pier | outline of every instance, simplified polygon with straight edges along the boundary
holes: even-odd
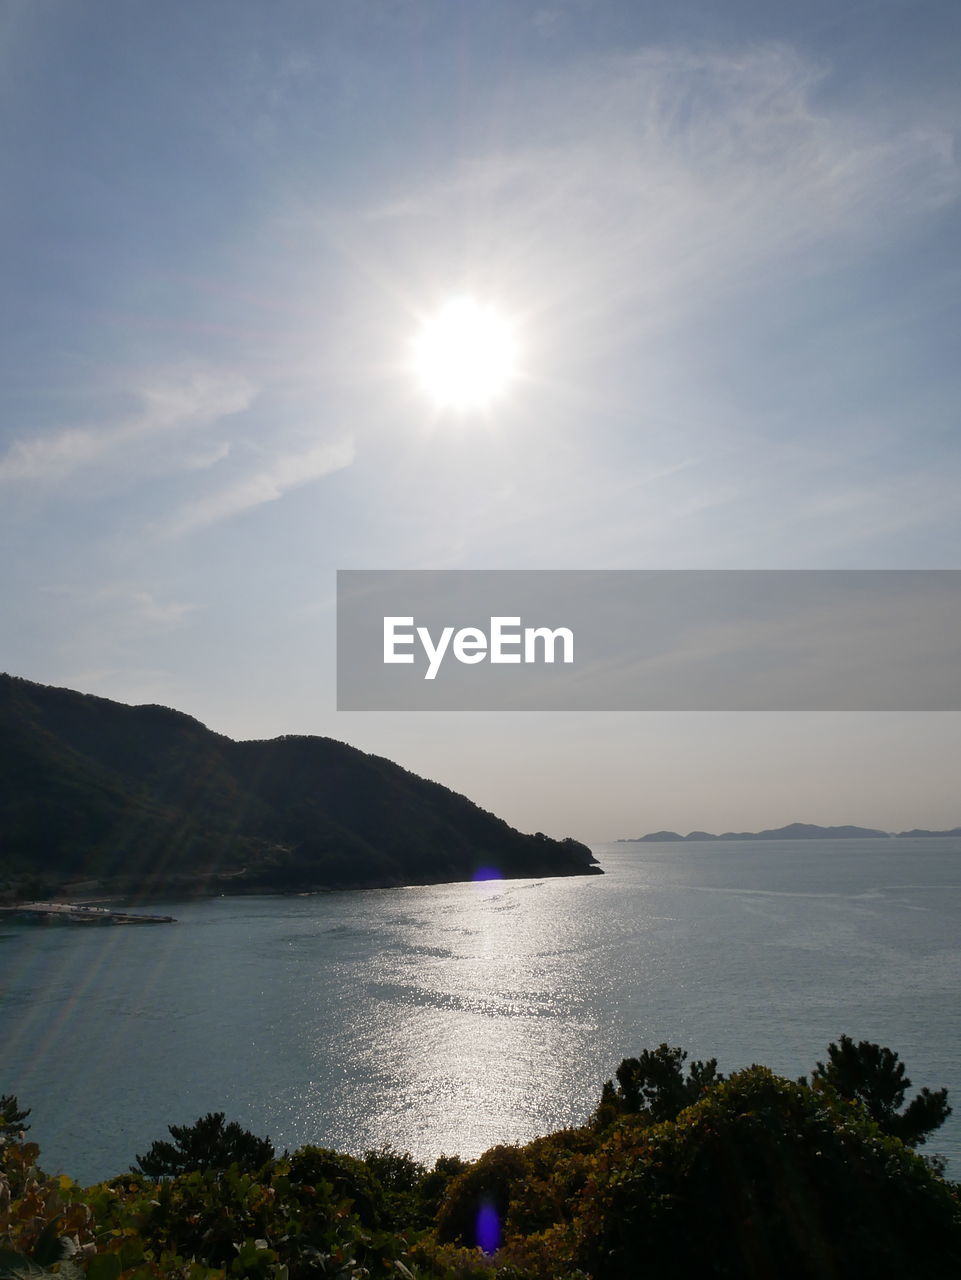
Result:
[[[176,922],[174,917],[163,915],[154,915],[115,910],[111,908],[69,903],[31,902],[7,909],[15,918],[34,923],[56,923],[84,925],[118,925],[172,923]]]

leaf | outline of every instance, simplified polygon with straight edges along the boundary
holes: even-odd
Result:
[[[86,1274],[89,1280],[118,1280],[122,1270],[121,1258],[116,1254],[110,1253],[95,1254],[88,1262]]]

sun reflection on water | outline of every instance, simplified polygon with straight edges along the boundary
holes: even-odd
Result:
[[[592,1007],[593,975],[556,966],[557,919],[552,908],[553,894],[545,883],[477,879],[472,885],[433,889],[417,926],[417,945],[411,947],[409,925],[386,939],[371,963],[362,999],[344,1032],[344,1044],[368,1085],[362,1099],[347,1089],[337,1101],[345,1134],[364,1129],[370,1146],[390,1144],[433,1160],[440,1152],[476,1155],[494,1143],[531,1135],[531,1117],[542,1109],[545,1091],[556,1099],[558,1124],[581,1119],[575,1099],[579,1089],[570,1076],[572,1064],[584,1063],[586,1046],[597,1033]]]

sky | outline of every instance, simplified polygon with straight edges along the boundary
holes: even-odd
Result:
[[[660,829],[755,829],[799,820],[896,828],[957,826],[961,713],[338,713],[335,708],[335,576],[337,569],[957,569],[961,530],[959,159],[961,8],[952,0],[706,0],[534,3],[518,0],[96,0],[0,0],[3,306],[0,310],[0,669],[126,702],[172,705],[235,739],[317,732],[377,753],[466,794],[521,828],[599,841]],[[438,408],[411,373],[411,346],[426,317],[463,295],[500,309],[518,336],[518,374],[500,398],[476,411]]]

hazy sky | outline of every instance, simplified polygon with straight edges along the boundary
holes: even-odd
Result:
[[[306,732],[334,735],[457,788],[522,827],[601,840],[660,827],[754,827],[796,820],[900,826],[961,824],[959,714],[338,714],[334,709],[334,575],[337,568],[957,568],[961,544],[959,163],[961,8],[955,0],[704,0],[538,3],[509,0],[0,0],[3,299],[0,350],[0,668],[124,701],[172,704],[235,738]],[[423,317],[463,293],[494,304],[515,320],[522,354],[518,381],[488,412],[441,412],[426,399],[408,369],[411,342]]]

